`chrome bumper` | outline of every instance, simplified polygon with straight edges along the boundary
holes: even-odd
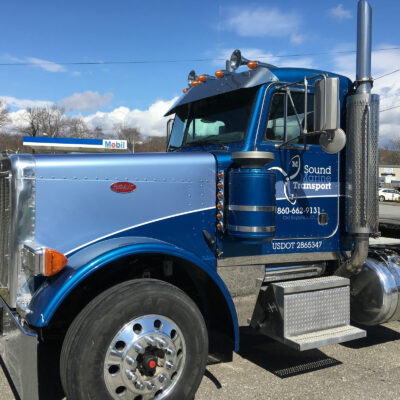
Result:
[[[4,301],[0,296],[0,355],[19,395],[22,400],[39,400],[38,360],[38,350],[39,344],[37,334],[26,327],[22,326],[16,317]]]

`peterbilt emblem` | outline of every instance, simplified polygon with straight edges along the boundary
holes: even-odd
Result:
[[[113,184],[110,187],[111,190],[118,193],[128,193],[132,192],[136,189],[136,185],[132,183],[128,182],[117,182]]]

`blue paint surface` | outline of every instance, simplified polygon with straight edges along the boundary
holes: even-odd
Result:
[[[215,261],[207,263],[196,255],[171,244],[150,238],[142,237],[127,237],[111,239],[90,246],[71,256],[68,265],[56,278],[41,287],[32,299],[30,307],[32,312],[27,315],[27,322],[36,327],[47,326],[55,312],[71,291],[89,276],[111,262],[118,259],[135,254],[165,254],[189,261],[195,266],[202,269],[214,281],[226,300],[232,319],[235,338],[235,349],[238,350],[239,340],[239,335],[236,311],[228,290],[216,271]]]

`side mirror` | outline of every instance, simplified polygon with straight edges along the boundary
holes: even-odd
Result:
[[[339,92],[339,78],[323,78],[325,79],[320,79],[315,82],[314,119],[314,128],[316,132],[334,131],[340,128],[340,115]]]
[[[315,84],[314,123],[314,128],[316,132],[321,132],[319,140],[322,149],[329,154],[333,154],[337,153],[343,149],[346,143],[346,136],[344,131],[340,127],[340,112],[339,89],[339,78],[324,78],[316,81]]]

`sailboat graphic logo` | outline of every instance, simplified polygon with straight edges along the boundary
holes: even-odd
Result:
[[[290,159],[289,164],[290,168],[290,172],[288,173],[280,167],[272,167],[268,170],[275,170],[281,173],[283,177],[283,189],[285,197],[290,204],[295,205],[297,201],[297,196],[296,192],[291,193],[291,182],[297,177],[300,172],[301,168],[301,160],[299,155],[295,155]]]

